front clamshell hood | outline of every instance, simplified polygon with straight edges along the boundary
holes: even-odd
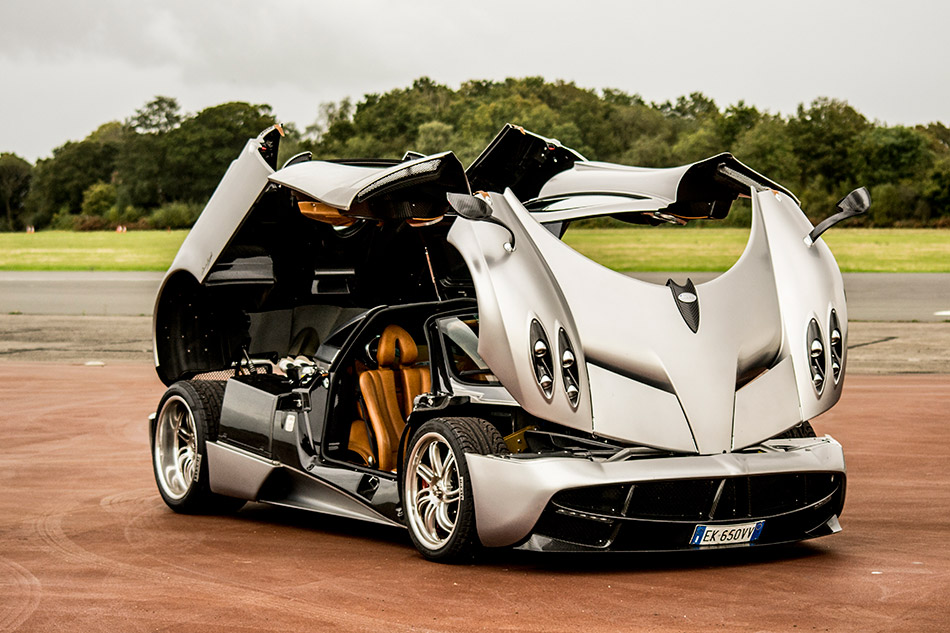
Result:
[[[574,251],[535,221],[512,192],[491,195],[494,215],[510,226],[519,245],[513,254],[502,249],[507,237],[501,227],[458,219],[448,238],[461,252],[472,273],[478,297],[481,333],[478,351],[520,404],[533,415],[602,436],[681,453],[715,454],[735,450],[763,441],[830,407],[840,396],[840,385],[829,384],[819,395],[810,384],[804,340],[807,314],[825,322],[831,309],[845,310],[839,270],[828,249],[809,250],[800,239],[809,224],[795,202],[784,194],[767,189],[753,192],[752,228],[746,249],[734,266],[720,277],[695,287],[702,315],[695,333],[682,316],[669,287],[643,282],[605,268]],[[549,400],[537,386],[528,351],[531,321],[540,321],[549,336],[563,326],[571,338],[581,373],[582,406],[572,411],[559,396],[564,385],[555,371],[555,397]]]

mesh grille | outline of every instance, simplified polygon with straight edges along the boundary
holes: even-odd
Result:
[[[843,477],[837,473],[791,473],[723,478],[709,478],[647,482],[571,489],[558,492],[552,499],[553,506],[577,511],[620,518],[681,521],[708,520],[721,521],[755,517],[760,518],[798,510],[830,495],[843,485]]]
[[[250,375],[271,373],[269,366],[261,365],[248,366],[244,365],[242,366],[228,369],[206,372],[194,375],[191,379],[194,380],[225,381],[233,377],[241,375]]]
[[[555,511],[550,511],[542,514],[535,528],[535,533],[552,537],[564,541],[590,547],[602,547],[608,544],[615,530],[615,521],[606,522],[591,520],[582,516],[574,516]]]
[[[358,201],[364,200],[378,191],[391,188],[390,185],[393,185],[401,180],[412,178],[412,182],[400,183],[404,186],[412,184],[418,184],[416,178],[436,173],[441,164],[441,158],[418,163],[392,173],[372,183],[359,192],[358,197]]]

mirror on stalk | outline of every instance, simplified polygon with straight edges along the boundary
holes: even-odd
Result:
[[[871,204],[870,193],[866,187],[861,187],[851,192],[839,201],[836,206],[839,211],[821,222],[804,238],[805,244],[810,247],[825,231],[841,221],[867,212]]]
[[[508,231],[511,237],[509,242],[504,244],[505,250],[512,253],[515,249],[515,237],[513,231],[505,224],[492,216],[492,209],[489,203],[482,196],[451,193],[446,193],[447,199],[453,210],[460,216],[469,220],[487,222],[498,225]]]

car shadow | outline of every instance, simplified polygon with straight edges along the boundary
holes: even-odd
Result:
[[[536,552],[515,550],[502,552],[496,551],[484,552],[489,556],[482,563],[489,564],[502,564],[508,568],[514,567],[524,572],[537,571],[547,573],[602,573],[606,571],[669,571],[751,566],[808,559],[835,555],[833,553],[807,542],[766,546],[659,552]]]
[[[812,541],[764,546],[665,552],[533,552],[506,548],[481,550],[471,563],[478,567],[496,567],[525,572],[560,573],[601,573],[615,571],[634,571],[652,572],[751,566],[829,557],[835,557],[835,552]],[[409,535],[403,528],[372,523],[361,520],[260,503],[249,503],[235,516],[237,520],[254,522],[258,524],[303,530],[315,536],[324,535],[354,539],[403,548],[408,552],[414,551]]]
[[[358,519],[336,516],[307,510],[253,502],[249,503],[234,515],[237,520],[250,521],[261,524],[305,530],[312,533],[324,533],[336,536],[343,536],[380,542],[404,545],[412,549],[412,545],[406,530],[400,527],[377,524]]]

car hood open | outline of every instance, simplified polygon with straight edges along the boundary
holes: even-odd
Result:
[[[811,226],[792,198],[780,191],[748,189],[753,201],[753,219],[749,242],[737,263],[717,279],[695,286],[684,277],[664,286],[644,282],[605,268],[570,248],[537,222],[512,192],[491,195],[494,215],[512,229],[518,246],[512,253],[505,249],[506,233],[495,225],[458,219],[447,237],[463,255],[475,282],[480,320],[479,353],[520,404],[533,415],[601,436],[676,452],[710,454],[734,451],[772,437],[829,408],[839,398],[841,384],[830,382],[819,392],[811,385],[806,332],[811,318],[826,324],[832,309],[845,316],[843,284],[834,259],[825,245],[811,250],[801,241]],[[537,323],[546,335],[546,347],[554,348],[553,387],[548,394],[540,386],[532,352],[539,337]],[[559,363],[567,346],[578,369],[580,396],[573,406],[565,390],[570,383]]]
[[[325,205],[340,210],[345,216],[372,219],[393,219],[399,217],[398,202],[407,203],[412,200],[429,200],[435,203],[425,215],[408,217],[436,217],[446,210],[445,193],[466,193],[470,191],[465,172],[458,158],[450,151],[389,165],[362,161],[308,161],[290,165],[270,175],[268,181],[287,187]],[[382,199],[393,200],[398,204],[374,204]]]

